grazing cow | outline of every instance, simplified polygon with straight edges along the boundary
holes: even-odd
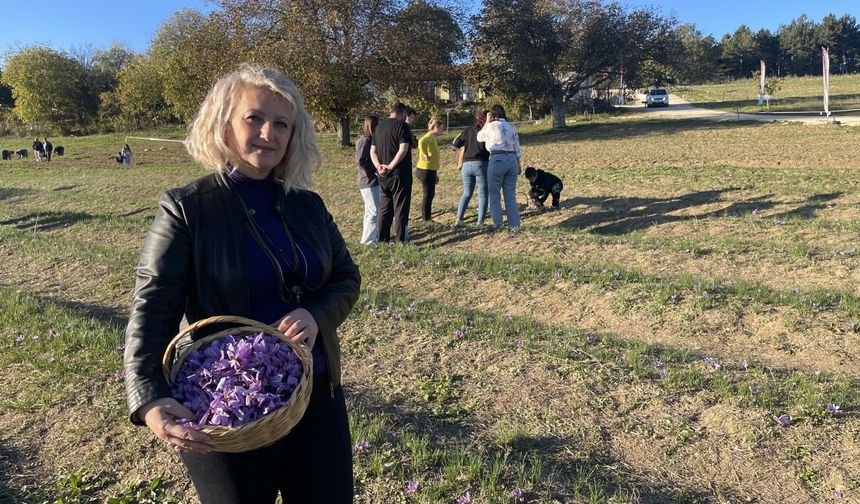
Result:
[[[57,156],[63,156],[64,154],[64,147],[62,146],[58,146],[54,148],[54,154]]]
[[[28,152],[30,152],[26,149],[21,149],[17,151],[16,150],[17,158],[18,159],[27,158],[28,156]]]
[[[7,160],[11,160],[13,152],[9,150],[2,150],[2,159],[3,161]]]

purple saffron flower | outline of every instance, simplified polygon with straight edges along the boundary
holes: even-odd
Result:
[[[523,494],[523,490],[517,487],[513,489],[511,493],[511,497],[517,501],[518,501],[522,498]]]
[[[119,345],[118,344],[117,350],[121,353],[123,353],[125,349],[125,344],[123,343]]]
[[[653,366],[657,368],[659,368],[663,367],[664,363],[661,359],[657,358],[654,358],[652,361]]]
[[[516,349],[519,350],[523,349],[524,345],[523,341],[518,341],[516,344]]]
[[[752,384],[749,386],[750,393],[754,395],[759,393],[760,389],[758,385]]]
[[[707,356],[709,357],[704,357],[703,361],[704,359],[705,364],[713,370],[719,369],[721,366],[717,360],[712,357]]]
[[[826,411],[831,414],[834,415],[838,414],[840,411],[840,406],[834,403],[829,403],[827,406]]]
[[[414,301],[411,301],[407,307],[407,312],[412,313],[414,309],[415,303]]]
[[[25,337],[22,335],[18,335],[15,339],[15,340],[17,343],[21,343],[24,341]]]
[[[362,441],[357,442],[355,446],[355,451],[357,452],[361,452],[369,448],[369,444],[366,440],[362,440]]]
[[[790,416],[786,414],[781,414],[777,419],[778,425],[783,428],[787,427],[791,424],[791,420]]]
[[[658,368],[658,374],[660,377],[661,378],[665,378],[665,377],[667,374],[667,370],[664,368]]]
[[[418,492],[419,487],[418,483],[411,480],[407,482],[406,489],[406,494],[409,495],[414,495]]]
[[[463,335],[462,331],[458,329],[459,330],[455,330],[454,336],[456,340],[460,340],[463,336]]]
[[[740,367],[741,370],[748,370],[749,366],[749,363],[745,360],[741,362]]]
[[[460,496],[457,500],[457,504],[471,504],[472,500],[470,492],[467,490],[465,493]]]
[[[51,338],[56,338],[59,334],[57,330],[53,327],[51,327],[50,329],[49,327],[48,333]]]
[[[819,369],[814,372],[814,375],[817,377],[819,377],[821,373],[821,370]]]
[[[844,499],[844,492],[840,490],[834,490],[834,492],[833,493],[835,498],[840,499]]]
[[[117,369],[113,374],[114,379],[117,380],[122,380],[124,377],[124,370],[122,369]]]

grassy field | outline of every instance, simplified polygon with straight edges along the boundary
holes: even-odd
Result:
[[[578,122],[560,132],[537,126],[520,129],[527,162],[564,177],[561,212],[523,211],[523,230],[513,235],[474,226],[451,228],[462,185],[447,150],[432,223],[413,222],[411,246],[359,247],[362,213],[351,152],[323,139],[325,166],[315,180],[363,273],[362,294],[354,312],[342,328],[345,381],[354,438],[357,502],[475,503],[860,502],[860,370],[860,301],[857,245],[860,228],[860,131],[845,127],[796,124],[668,122],[617,117]],[[96,503],[195,502],[177,455],[125,420],[120,344],[133,282],[133,269],[159,193],[202,175],[178,144],[133,140],[135,167],[120,168],[108,158],[125,142],[125,135],[51,139],[68,153],[49,164],[27,160],[0,162],[0,381],[0,503],[31,502]],[[27,139],[0,139],[3,149],[28,145]],[[178,131],[136,135],[180,136]],[[476,196],[466,217],[473,223]]]
[[[734,112],[738,110],[742,112],[814,112],[823,111],[823,84],[821,76],[811,77],[788,77],[783,79],[781,87],[769,101],[769,106],[758,104],[759,80],[750,78],[737,80],[723,84],[680,86],[671,90],[697,106]],[[860,109],[860,74],[830,75],[830,111],[835,112]]]

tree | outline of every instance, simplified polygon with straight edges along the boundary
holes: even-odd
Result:
[[[217,79],[245,59],[244,47],[245,40],[240,36],[234,41],[229,27],[219,13],[213,12],[208,17],[188,8],[181,10],[161,25],[152,42],[148,53],[151,60],[157,66],[163,86],[163,97],[173,114],[184,122],[190,122],[194,117],[207,92]]]
[[[673,70],[679,82],[690,83],[702,83],[715,80],[719,73],[720,48],[712,36],[704,36],[693,24],[683,24],[677,28],[676,34],[683,48],[680,60]]]
[[[801,15],[790,23],[779,27],[779,38],[780,46],[787,59],[788,73],[799,75],[821,74],[821,68],[820,48],[816,44],[816,24],[805,15]]]
[[[463,32],[454,19],[449,10],[422,0],[413,0],[401,11],[395,14],[393,24],[387,33],[387,46],[398,47],[402,53],[410,56],[393,62],[394,73],[388,77],[395,93],[399,97],[409,97],[415,100],[431,102],[435,99],[432,88],[427,83],[453,79],[456,73],[452,62],[465,54],[465,40]]]
[[[338,126],[341,145],[349,145],[350,113],[370,103],[374,96],[408,75],[405,70],[415,57],[427,62],[435,49],[413,53],[403,48],[415,47],[411,36],[405,31],[406,39],[392,35],[400,12],[396,0],[222,0],[220,4],[231,25],[245,27],[247,39],[255,42],[252,56],[255,60],[284,69],[300,88],[308,108],[318,118],[334,120]],[[405,10],[404,19],[416,22],[417,28],[427,35],[426,26],[438,26],[439,21],[427,19],[427,13],[442,14],[427,2],[417,2]],[[446,47],[441,35],[434,32],[428,41],[432,46]]]
[[[35,46],[26,48],[7,58],[2,78],[5,84],[11,87],[15,104],[14,113],[24,123],[34,127],[58,128],[65,132],[85,127],[90,124],[95,112],[88,94],[85,70],[79,63],[66,54],[45,47]]]
[[[138,129],[160,125],[169,121],[173,117],[163,96],[164,82],[157,63],[150,57],[141,55],[132,60],[118,76],[119,83],[115,92],[105,99],[102,103],[108,103],[108,98],[112,98],[116,103],[119,109],[119,117],[126,126],[134,129]]]
[[[732,35],[726,34],[721,41],[721,66],[725,75],[735,78],[742,78],[749,77],[753,71],[759,67],[759,63],[760,57],[759,48],[754,35],[750,28],[745,25],[741,25]]]
[[[628,13],[617,2],[605,3],[595,0],[487,0],[480,15],[476,17],[472,47],[474,59],[467,68],[469,80],[492,92],[514,97],[547,97],[551,105],[553,127],[564,127],[566,114],[565,103],[581,90],[597,87],[612,79],[617,79],[622,71],[635,78],[647,61],[662,64],[671,63],[672,59],[666,49],[676,46],[672,39],[674,20],[664,18],[649,10],[639,10]]]
[[[834,70],[839,73],[846,73],[855,71],[858,67],[858,55],[860,55],[860,29],[855,18],[846,14],[838,18],[834,14],[830,14],[823,19],[821,24],[817,26],[816,40],[818,45],[829,48],[831,61],[834,66]]]

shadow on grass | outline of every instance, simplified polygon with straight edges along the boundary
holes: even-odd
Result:
[[[779,220],[790,218],[810,219],[814,217],[817,211],[822,210],[828,207],[828,202],[837,199],[842,196],[843,192],[814,195],[808,198],[804,204],[793,210],[770,216],[773,218]]]
[[[80,212],[42,212],[38,213],[32,213],[4,221],[0,221],[0,225],[11,226],[21,230],[48,231],[69,226],[94,219],[92,215]]]
[[[559,129],[544,129],[520,132],[519,135],[522,145],[533,146],[561,143],[575,143],[579,141],[614,141],[620,139],[628,140],[632,138],[664,135],[701,130],[702,131],[729,130],[740,127],[765,126],[768,122],[756,121],[732,121],[720,122],[692,119],[656,119],[650,118],[643,114],[640,118],[609,122],[593,122],[579,123]]]
[[[24,196],[34,193],[35,191],[31,189],[19,188],[0,188],[0,201],[2,201]]]
[[[0,504],[15,504],[29,502],[28,499],[34,497],[31,495],[23,495],[8,486],[10,480],[9,476],[14,475],[20,475],[23,458],[21,453],[0,443],[0,475],[4,475],[0,479]]]
[[[721,202],[726,194],[740,189],[735,187],[699,191],[675,197],[664,198],[616,197],[579,197],[569,198],[561,201],[561,208],[567,209],[580,205],[597,208],[597,210],[573,216],[559,223],[559,227],[571,229],[589,229],[591,233],[603,235],[619,235],[633,232],[662,224],[713,217],[735,217],[750,213],[754,210],[764,210],[773,207],[779,203],[770,199],[770,195],[762,196],[743,201],[733,202],[721,209],[693,215],[676,215],[672,213]],[[540,212],[528,212],[523,215],[524,220],[537,216]]]

